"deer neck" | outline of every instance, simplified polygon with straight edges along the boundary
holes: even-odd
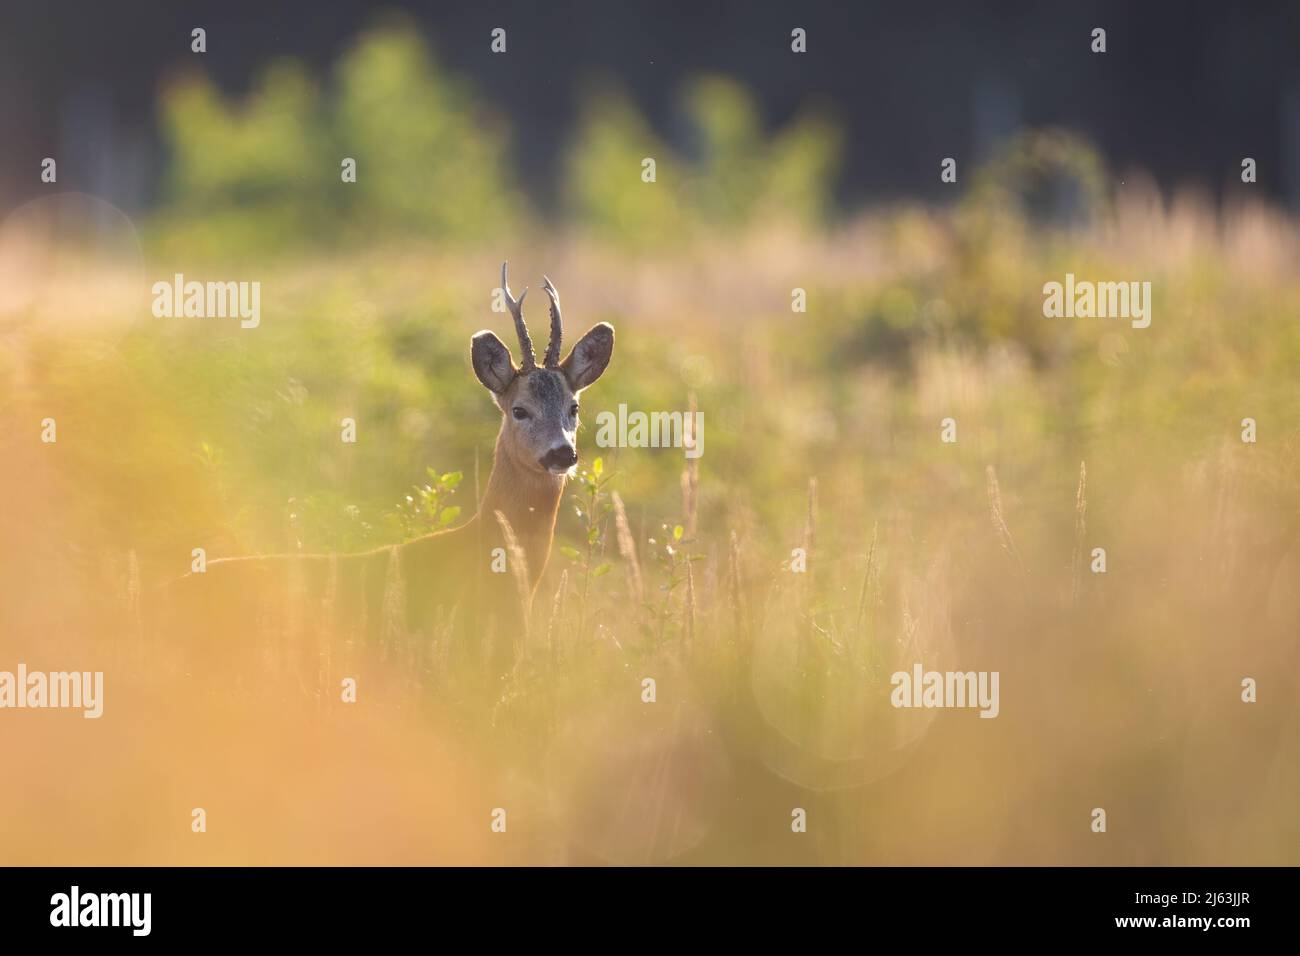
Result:
[[[495,446],[493,466],[478,514],[485,527],[496,529],[498,524],[495,514],[498,510],[505,516],[526,554],[531,584],[535,587],[547,564],[553,540],[556,518],[566,479],[521,465],[507,446],[504,422]]]

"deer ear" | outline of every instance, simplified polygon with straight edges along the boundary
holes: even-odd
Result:
[[[571,389],[576,393],[590,385],[602,375],[611,359],[614,342],[614,329],[609,323],[599,323],[591,328],[578,342],[568,356],[560,364],[560,368],[569,383]]]
[[[500,395],[510,386],[516,374],[509,350],[493,332],[484,329],[473,336],[471,342],[471,361],[476,376],[485,387],[495,395]]]

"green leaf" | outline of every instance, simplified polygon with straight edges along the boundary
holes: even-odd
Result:
[[[440,484],[449,489],[456,488],[463,478],[463,472],[457,471],[442,475],[440,479]]]
[[[604,562],[592,571],[592,577],[600,577],[609,572],[613,566],[611,562]]]
[[[592,472],[597,478],[603,473],[603,458],[597,457],[592,464]]]
[[[587,537],[588,543],[593,544],[598,540],[600,533],[600,529],[598,525],[593,525],[588,531]]]
[[[559,549],[564,555],[570,559],[575,561],[579,560],[581,556],[579,551],[577,549],[570,546],[561,546]]]
[[[676,525],[673,529],[673,537],[674,541],[680,541],[684,533],[684,528],[680,525]]]
[[[439,517],[439,523],[443,526],[447,526],[459,516],[461,509],[459,506],[451,506],[443,510]]]

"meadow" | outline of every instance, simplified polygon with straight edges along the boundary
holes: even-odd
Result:
[[[1029,132],[960,180],[950,204],[839,208],[833,195],[834,122],[813,114],[767,135],[736,83],[706,77],[683,97],[708,146],[701,159],[675,156],[617,94],[594,95],[554,209],[533,209],[511,183],[509,151],[481,129],[469,96],[408,40],[379,31],[346,55],[326,92],[294,65],[277,65],[249,103],[230,104],[198,79],[163,94],[173,159],[166,202],[140,222],[74,193],[11,210],[1,228],[2,660],[106,672],[105,716],[15,713],[0,743],[0,762],[21,770],[0,792],[6,863],[369,863],[1292,864],[1300,863],[1300,657],[1299,233],[1292,218],[1233,189],[1219,202],[1193,190],[1163,192],[1142,173],[1110,171],[1086,143],[1059,130]],[[306,678],[286,635],[267,633],[264,667],[226,684],[187,670],[184,636],[145,627],[151,594],[189,569],[191,556],[356,550],[409,540],[474,512],[500,416],[468,366],[469,336],[488,327],[510,342],[508,317],[489,308],[503,257],[521,284],[554,278],[575,332],[605,320],[618,330],[614,362],[584,399],[578,466],[514,673],[495,681],[476,651],[426,635],[394,656],[314,641]],[[890,675],[917,662],[939,670],[1000,672],[1000,714],[890,707]],[[150,315],[149,286],[175,274],[262,283],[261,323]],[[1152,282],[1151,323],[1043,316],[1043,285],[1067,275]],[[693,461],[676,448],[597,448],[593,421],[623,403],[633,410],[702,412],[707,450]],[[296,173],[340,138],[360,149],[356,187]],[[338,700],[339,679],[361,674],[357,704]],[[655,183],[642,181],[640,156],[661,156]],[[460,145],[436,163],[413,158],[450,141]],[[202,806],[210,832],[191,833],[190,808]],[[357,443],[339,441],[341,418],[356,419]],[[507,833],[490,831],[494,807],[509,812]],[[40,441],[43,419],[57,420],[57,443]],[[1257,681],[1258,702],[1242,703],[1242,679]],[[1107,833],[1089,828],[1096,807],[1107,809]]]

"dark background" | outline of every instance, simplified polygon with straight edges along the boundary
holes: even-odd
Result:
[[[305,59],[321,77],[381,8],[404,8],[421,24],[440,62],[466,78],[511,122],[524,182],[544,209],[553,195],[559,147],[569,133],[584,86],[616,77],[666,138],[689,152],[673,110],[680,81],[696,72],[719,72],[744,80],[760,98],[767,123],[778,126],[802,105],[821,104],[842,121],[847,134],[839,197],[846,202],[939,197],[938,158],[976,159],[1001,137],[1023,126],[1063,125],[1091,137],[1117,173],[1143,167],[1168,189],[1194,182],[1216,193],[1238,178],[1243,155],[1258,160],[1260,190],[1300,207],[1300,2],[963,2],[952,0],[883,3],[667,2],[522,2],[346,4],[323,2],[201,3],[4,2],[0,32],[0,211],[37,193],[41,157],[57,157],[62,188],[90,191],[132,210],[151,203],[162,164],[153,118],[158,89],[170,74],[199,62],[227,93],[243,91],[270,57],[285,53]],[[490,30],[498,25],[508,30],[509,53],[490,53]],[[808,54],[795,55],[788,46],[794,25],[808,30]],[[190,29],[207,29],[208,53],[190,53]],[[1108,53],[1090,53],[1090,31],[1107,28]]]

